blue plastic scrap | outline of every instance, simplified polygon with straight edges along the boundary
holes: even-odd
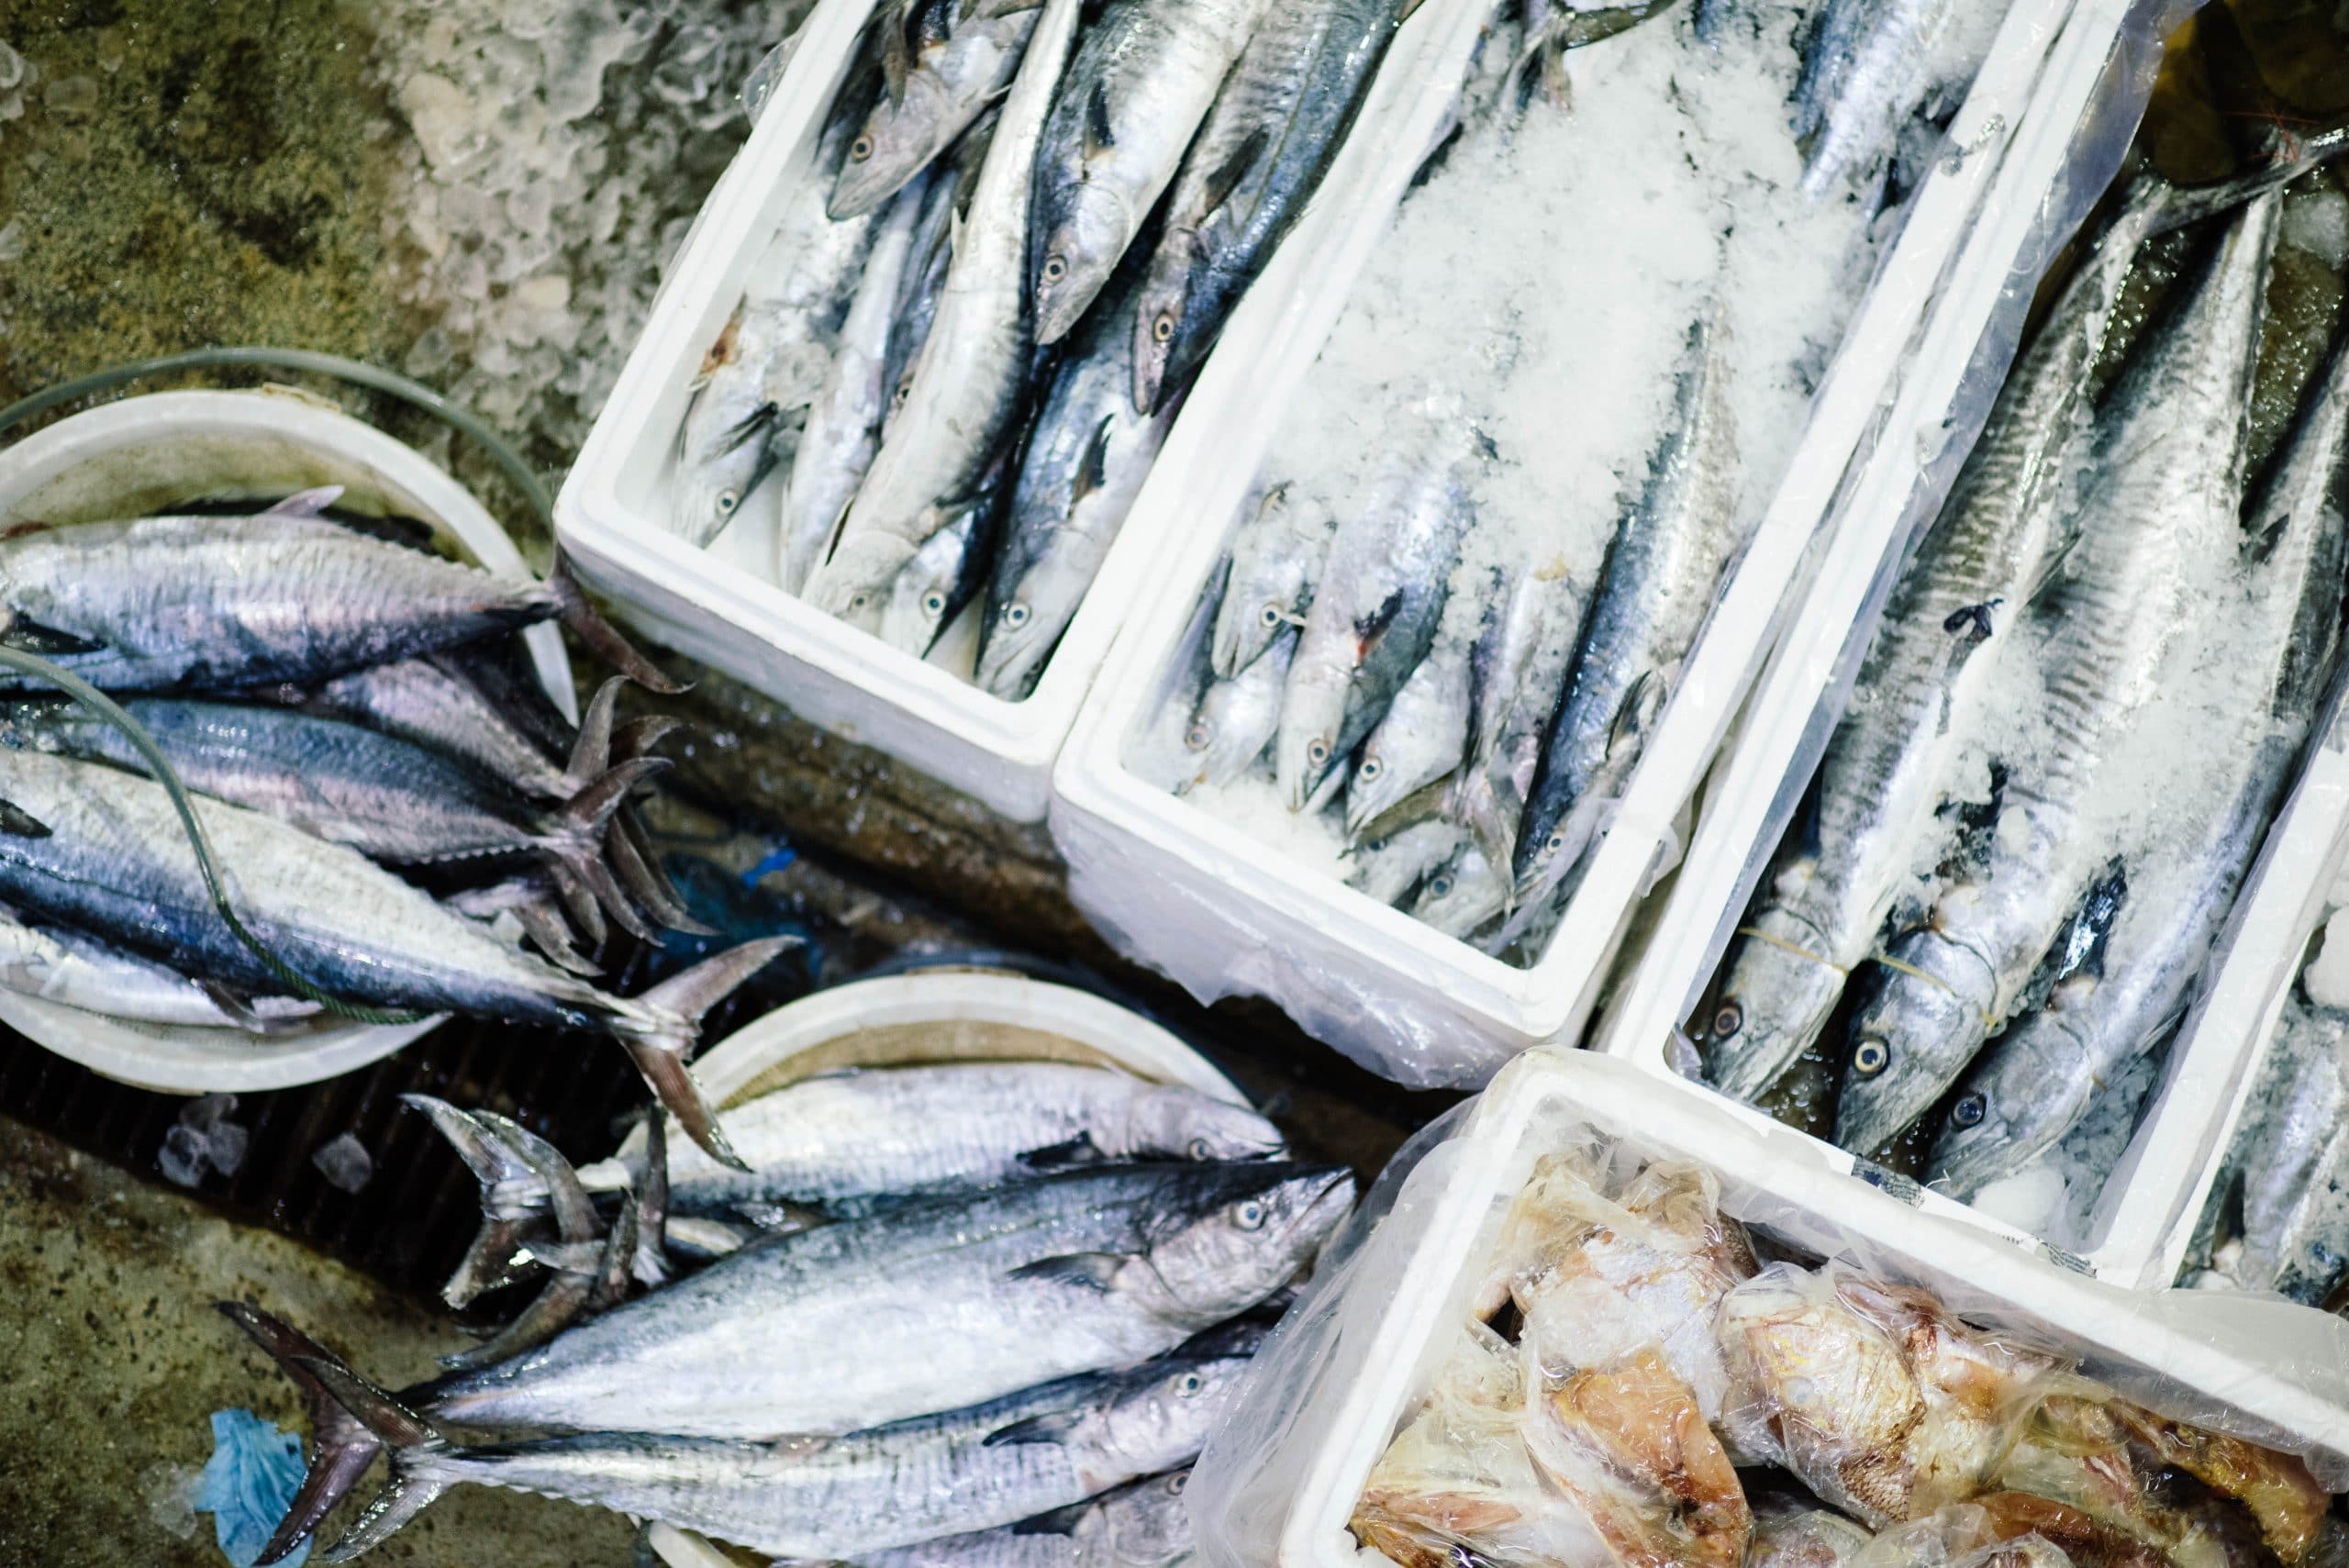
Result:
[[[279,1430],[274,1425],[242,1408],[215,1411],[210,1418],[216,1448],[195,1482],[190,1504],[195,1510],[214,1514],[217,1544],[234,1568],[251,1568],[291,1505],[306,1470],[299,1436]],[[311,1545],[306,1539],[283,1561],[289,1568],[302,1568]]]

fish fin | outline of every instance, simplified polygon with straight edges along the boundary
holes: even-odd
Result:
[[[600,1309],[618,1305],[627,1298],[637,1256],[640,1230],[640,1206],[633,1193],[623,1198],[608,1235],[589,1304],[592,1308]]]
[[[511,911],[524,934],[541,955],[567,972],[585,978],[601,974],[601,965],[578,951],[572,940],[573,932],[559,909],[548,903],[533,900],[517,906]]]
[[[344,487],[337,484],[306,490],[286,497],[256,515],[264,517],[305,518],[317,517],[337,503],[344,494]]]
[[[605,1242],[595,1240],[564,1241],[539,1240],[523,1244],[522,1251],[529,1260],[555,1272],[586,1275],[596,1275],[603,1266],[607,1249]]]
[[[591,1199],[569,1161],[549,1142],[513,1119],[486,1109],[472,1113],[473,1119],[508,1149],[544,1184],[561,1239],[571,1241],[592,1240],[597,1233],[597,1218]]]
[[[1020,1164],[1032,1170],[1054,1170],[1108,1162],[1107,1157],[1096,1144],[1088,1132],[1082,1132],[1063,1142],[1027,1151],[1019,1157]]]
[[[501,1129],[438,1097],[409,1092],[399,1096],[405,1104],[427,1116],[481,1184],[485,1203],[494,1192],[501,1196],[497,1218],[522,1218],[542,1207],[549,1191],[547,1178],[523,1151],[504,1136]]]
[[[1107,1295],[1113,1287],[1115,1279],[1127,1260],[1122,1254],[1096,1251],[1075,1253],[1036,1260],[1011,1271],[1011,1278],[1043,1281],[1084,1287]]]
[[[690,686],[673,678],[640,652],[592,606],[573,571],[568,557],[559,551],[545,584],[553,593],[560,617],[587,646],[624,675],[652,691],[664,695],[680,695]]]
[[[11,837],[39,840],[52,836],[52,828],[10,801],[0,799],[0,834]]]
[[[256,1034],[270,1033],[270,1026],[255,1012],[249,1000],[226,985],[212,980],[197,979],[195,984],[229,1022],[240,1029]]]
[[[902,16],[882,28],[884,36],[880,64],[885,89],[888,101],[893,107],[903,106],[904,88],[913,68],[913,47],[906,33],[914,17],[913,8],[907,7]]]
[[[537,841],[538,849],[563,869],[620,926],[644,941],[658,943],[659,935],[620,885],[606,858],[606,839],[611,817],[623,806],[630,791],[673,765],[664,758],[653,757],[623,763],[612,769],[551,815]]]
[[[349,1561],[389,1538],[448,1489],[451,1480],[421,1466],[448,1445],[417,1416],[336,1361],[311,1359],[307,1362],[310,1372],[345,1409],[391,1451],[392,1477],[348,1531],[321,1555],[320,1561],[335,1564]],[[263,1562],[276,1560],[264,1554]]]
[[[1010,1531],[1015,1535],[1074,1535],[1079,1523],[1097,1506],[1097,1499],[1087,1499],[1050,1512],[1030,1517],[1013,1525]]]
[[[1672,672],[1653,669],[1642,672],[1627,692],[1611,728],[1607,751],[1610,760],[1641,743],[1651,733],[1673,686]]]
[[[555,885],[557,895],[570,922],[592,946],[601,946],[608,933],[602,909],[590,891],[559,860],[549,863],[547,869]]]
[[[1398,588],[1392,591],[1366,616],[1357,620],[1354,628],[1364,657],[1376,647],[1399,615],[1404,602],[1403,591]]]
[[[105,642],[51,627],[21,615],[12,614],[6,617],[5,630],[0,630],[0,644],[20,651],[44,657],[58,657],[95,652],[107,646]]]
[[[1097,81],[1086,95],[1083,142],[1083,156],[1086,162],[1117,145],[1104,83]]]
[[[467,1251],[442,1288],[442,1299],[452,1308],[462,1309],[487,1293],[518,1281],[537,1261],[523,1240],[521,1222],[484,1218]]]
[[[638,1206],[638,1233],[632,1273],[639,1282],[650,1287],[664,1284],[670,1274],[665,1255],[670,1192],[665,1115],[656,1108],[647,1114],[645,1141],[640,1155],[632,1162],[631,1184]]]
[[[623,1038],[621,1041],[664,1106],[705,1151],[735,1170],[750,1169],[726,1140],[716,1117],[684,1065],[704,1014],[802,939],[780,936],[744,943],[706,960],[636,997],[637,1008],[651,1016],[652,1027]]]
[[[469,1349],[438,1358],[441,1365],[454,1372],[471,1371],[498,1363],[550,1340],[578,1318],[585,1309],[595,1288],[595,1275],[566,1271],[554,1272],[540,1295],[498,1334]]]
[[[215,1306],[269,1354],[303,1394],[312,1426],[311,1457],[304,1480],[258,1561],[273,1563],[290,1553],[354,1487],[382,1448],[381,1440],[347,1409],[313,1368],[335,1360],[330,1351],[273,1315],[247,1303],[221,1301]]]
[[[1264,127],[1258,127],[1209,173],[1205,185],[1206,210],[1209,212],[1221,208],[1270,144],[1269,134]]]
[[[1103,417],[1088,442],[1073,485],[1072,505],[1079,504],[1088,495],[1108,486],[1108,447],[1118,416],[1111,414]]]
[[[571,793],[576,794],[604,775],[611,768],[618,695],[625,679],[616,676],[607,679],[597,689],[584,714],[563,773]]]
[[[989,1448],[1058,1442],[1079,1424],[1080,1417],[1076,1412],[1063,1411],[1044,1414],[1019,1420],[991,1432],[983,1440],[982,1446]]]
[[[717,929],[693,917],[651,848],[647,831],[633,807],[624,807],[613,821],[606,841],[607,856],[628,896],[666,929],[703,937],[719,935]]]
[[[618,762],[632,761],[654,754],[655,749],[670,735],[685,727],[685,721],[665,713],[640,716],[617,727],[613,732],[610,747],[611,757]]]

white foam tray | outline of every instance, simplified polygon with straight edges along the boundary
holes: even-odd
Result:
[[[1130,954],[1168,973],[1204,998],[1247,993],[1273,999],[1310,1033],[1369,1059],[1417,1058],[1407,1082],[1474,1086],[1526,1045],[1577,1036],[1701,777],[1774,639],[1782,606],[1812,562],[1812,547],[1851,460],[1890,395],[1903,359],[1968,235],[2073,0],[2015,0],[1948,138],[1951,149],[1923,182],[1815,397],[1805,428],[1753,541],[1729,579],[1627,790],[1624,804],[1542,959],[1527,970],[1507,965],[1332,879],[1301,872],[1263,843],[1129,770],[1124,757],[1134,728],[1163,703],[1175,651],[1287,402],[1340,317],[1349,289],[1388,224],[1416,158],[1441,123],[1488,6],[1476,0],[1430,0],[1419,17],[1442,28],[1424,90],[1375,127],[1381,161],[1336,195],[1321,226],[1291,242],[1318,248],[1320,291],[1286,319],[1241,395],[1216,402],[1204,384],[1186,415],[1191,438],[1214,462],[1163,462],[1137,505],[1135,527],[1190,524],[1156,568],[1160,593],[1141,605],[1108,657],[1055,773],[1051,825],[1071,869],[1072,897]],[[2003,283],[2012,252],[1978,258]],[[1363,129],[1347,153],[1371,155],[1374,131]]]
[[[1635,966],[1615,995],[1592,1045],[1670,1076],[1675,1038],[1715,973],[1813,769],[1833,716],[1825,703],[1875,628],[1884,593],[1898,572],[1923,471],[1943,446],[1943,417],[2005,284],[2003,270],[1987,263],[1954,272],[1878,443],[1854,476],[1821,562],[1742,717],[1739,737],[1714,770],[1692,848]],[[2173,1048],[2164,1083],[2093,1213],[2085,1248],[2055,1256],[2118,1284],[2167,1284],[2193,1217],[2180,1215],[2232,1118],[2227,1096],[2240,1095],[2250,1051],[2279,1006],[2296,960],[2283,949],[2305,934],[2343,852],[2349,813],[2349,771],[2336,738],[2298,788],[2268,840],[2221,944],[2223,967]],[[2047,200],[2064,180],[2076,137],[2112,83],[2118,59],[2144,43],[2144,5],[2128,0],[2081,0],[2052,50],[2045,80],[2018,136],[1976,244],[2010,258],[2021,253]],[[2041,1245],[2010,1226],[1934,1192],[1913,1195],[1927,1212],[1954,1216],[2010,1240]],[[1853,1156],[1822,1142],[1817,1146],[1842,1169],[1855,1169]]]
[[[824,616],[769,580],[769,563],[751,558],[732,529],[707,550],[694,548],[664,528],[688,384],[808,173],[826,113],[852,60],[855,41],[874,0],[819,0],[769,106],[706,203],[652,306],[646,326],[556,503],[557,532],[583,576],[614,599],[623,617],[652,638],[751,684],[813,723],[907,762],[1014,820],[1041,821],[1046,811],[1052,768],[1114,635],[1159,581],[1154,565],[1179,531],[1180,515],[1136,511],[1120,532],[1076,616],[1027,700],[1005,703],[950,672]],[[1248,293],[1209,360],[1156,465],[1161,470],[1200,460],[1198,442],[1184,439],[1197,408],[1250,385],[1256,346],[1281,313],[1285,293],[1314,283],[1299,267],[1283,264],[1289,244]],[[1433,20],[1416,17],[1399,34],[1380,70],[1379,90],[1415,73]]]
[[[1720,1180],[1723,1212],[1767,1223],[1778,1236],[1882,1277],[1932,1289],[1960,1317],[2031,1336],[2082,1358],[2089,1371],[2143,1399],[2156,1381],[2166,1393],[2149,1403],[2341,1462],[2349,1452],[2349,1418],[2338,1365],[2307,1381],[2266,1354],[2281,1305],[2222,1301],[2189,1291],[2153,1299],[2075,1275],[1947,1218],[1921,1216],[1890,1195],[1843,1177],[1809,1142],[1775,1125],[1728,1115],[1725,1103],[1690,1089],[1660,1093],[1652,1075],[1589,1052],[1538,1051],[1518,1059],[1489,1088],[1440,1164],[1432,1158],[1396,1202],[1396,1235],[1374,1234],[1345,1265],[1354,1287],[1328,1319],[1309,1302],[1295,1316],[1324,1329],[1324,1356],[1279,1453],[1255,1468],[1296,1488],[1275,1546],[1279,1568],[1360,1568],[1364,1561],[1345,1526],[1372,1467],[1421,1397],[1447,1347],[1444,1329],[1461,1318],[1505,1212],[1539,1159],[1578,1124],[1621,1141],[1648,1158],[1702,1166]],[[2285,1337],[2303,1351],[2338,1350],[2340,1324],[2288,1322]],[[1247,1402],[1226,1426],[1266,1430],[1280,1417]]]

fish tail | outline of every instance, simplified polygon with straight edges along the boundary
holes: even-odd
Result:
[[[657,1287],[670,1277],[665,1253],[670,1190],[665,1114],[656,1106],[647,1115],[645,1125],[646,1140],[640,1155],[632,1162],[630,1184],[637,1203],[638,1240],[632,1271],[640,1284]]]
[[[542,956],[572,974],[590,979],[602,973],[601,966],[579,951],[573,940],[573,931],[559,906],[551,899],[533,898],[514,906],[510,911],[525,935]]]
[[[329,1351],[284,1321],[249,1303],[223,1301],[217,1307],[267,1351],[303,1393],[312,1423],[312,1451],[307,1473],[257,1562],[273,1564],[289,1554],[351,1490],[383,1448],[382,1440],[343,1403],[317,1369],[324,1365],[341,1366]]]
[[[607,840],[607,859],[627,895],[663,927],[688,934],[706,937],[718,935],[717,929],[695,918],[662,865],[640,817],[631,808],[623,808],[614,820]]]
[[[605,681],[596,690],[584,712],[563,774],[566,794],[576,795],[603,776],[612,767],[618,698],[625,678],[615,676]]]
[[[492,1128],[447,1102],[419,1093],[401,1095],[405,1103],[426,1115],[480,1183],[484,1216],[473,1242],[442,1290],[443,1300],[459,1309],[512,1277],[526,1224],[549,1206],[550,1184],[532,1165]]]
[[[585,890],[611,918],[644,941],[658,942],[659,935],[623,890],[606,857],[607,840],[613,817],[626,804],[632,791],[673,765],[665,757],[639,758],[609,768],[551,816],[538,841],[541,851],[560,862],[576,884]]]
[[[640,651],[593,606],[574,573],[566,555],[558,551],[545,584],[552,591],[560,619],[587,646],[629,679],[661,695],[678,695],[689,689],[689,684],[674,679]]]
[[[370,1503],[351,1528],[321,1554],[321,1562],[347,1562],[389,1538],[448,1489],[455,1478],[440,1470],[437,1462],[449,1445],[422,1418],[332,1357],[295,1357],[298,1362],[340,1407],[348,1420],[363,1429],[376,1444],[389,1451],[391,1475],[383,1491]],[[259,1562],[268,1564],[282,1556],[273,1543]]]
[[[635,998],[636,1020],[618,1020],[621,1042],[663,1106],[702,1149],[721,1162],[738,1170],[750,1169],[726,1140],[716,1116],[686,1069],[685,1059],[698,1038],[700,1018],[712,1007],[801,939],[780,936],[745,943],[711,957]]]

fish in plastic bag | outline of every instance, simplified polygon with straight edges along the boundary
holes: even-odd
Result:
[[[217,1545],[234,1568],[252,1568],[292,1501],[306,1472],[300,1439],[244,1409],[214,1411],[210,1418],[216,1449],[196,1478],[190,1503],[195,1510],[213,1514]],[[301,1568],[309,1553],[306,1539],[282,1561],[289,1568]]]
[[[1745,1568],[1851,1568],[1859,1553],[1873,1539],[1865,1529],[1832,1510],[1801,1506],[1789,1499],[1766,1497],[1752,1500],[1753,1534]]]

